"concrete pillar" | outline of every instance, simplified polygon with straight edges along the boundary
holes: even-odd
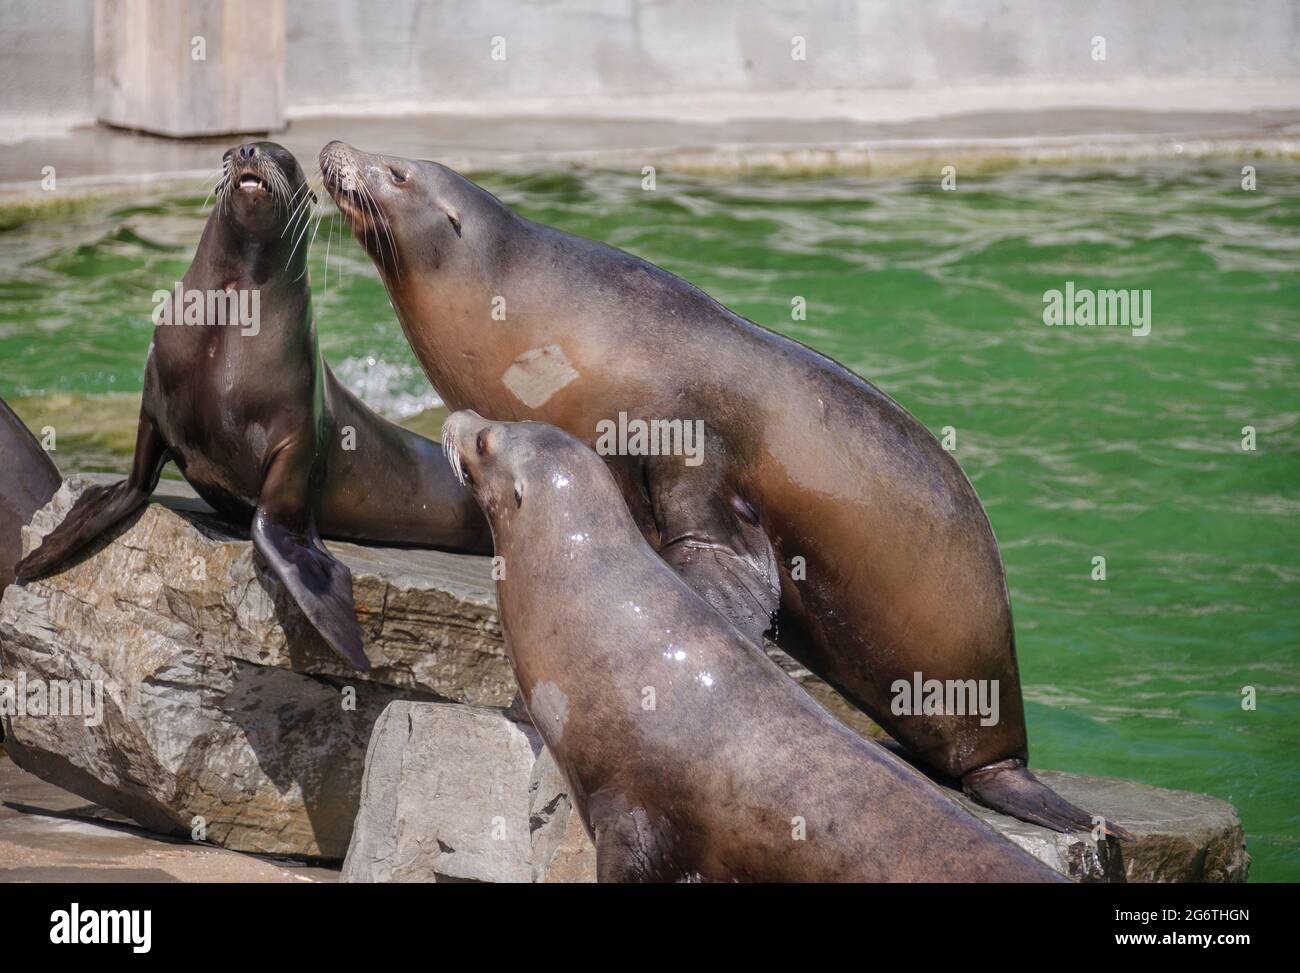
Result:
[[[272,131],[284,128],[284,0],[95,0],[95,116],[103,123],[174,137],[205,136]]]

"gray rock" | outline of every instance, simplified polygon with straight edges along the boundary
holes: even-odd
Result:
[[[1206,795],[1160,788],[1120,779],[1090,777],[1064,772],[1035,770],[1037,776],[1069,801],[1130,831],[1136,840],[1122,842],[1112,837],[1098,841],[1088,834],[1061,834],[990,811],[956,791],[948,792],[976,815],[1043,862],[1077,880],[1091,882],[1174,882],[1225,883],[1246,881],[1250,863],[1240,819],[1233,805]]]
[[[526,735],[536,748],[532,727],[521,728],[499,713],[475,717],[467,707],[396,703],[384,714],[403,724],[371,739],[365,792],[344,878],[353,881],[430,881],[448,877],[519,881],[530,868],[535,882],[595,882],[596,852],[576,812],[571,814],[564,783],[544,753],[535,763],[519,738]],[[1136,836],[1131,843],[1108,838],[1098,841],[1088,834],[1061,834],[990,811],[952,788],[940,788],[977,817],[1052,868],[1081,882],[1245,882],[1249,866],[1240,819],[1230,804],[1204,795],[1157,788],[1129,781],[1039,770],[1037,775],[1070,801],[1123,825]],[[542,843],[487,843],[485,820],[498,808],[521,805],[525,787],[537,788],[539,778],[552,781],[540,789],[533,803],[558,804],[556,812],[543,819],[549,829]],[[481,857],[486,846],[499,855],[488,879],[488,870],[455,869],[443,844],[460,847],[443,835],[455,835]],[[502,770],[514,776],[513,783],[501,780]],[[536,769],[545,759],[545,776]]]
[[[273,579],[257,565],[245,534],[203,514],[204,506],[181,484],[166,484],[161,496],[89,555],[57,575],[6,589],[0,605],[0,677],[37,683],[80,680],[102,687],[103,718],[93,726],[81,717],[17,715],[3,717],[6,748],[18,766],[164,833],[200,833],[225,848],[284,855],[342,859],[353,827],[370,730],[388,703],[403,698],[507,706],[517,691],[500,636],[487,560],[426,551],[375,549],[340,543],[328,545],[353,571],[355,598],[373,668],[367,675],[351,670],[327,648]],[[87,482],[73,477],[27,530],[28,549],[61,518]]]
[[[191,834],[199,826],[209,841],[235,850],[341,859],[353,841],[348,874],[366,880],[594,881],[594,852],[552,763],[517,710],[501,713],[517,695],[496,616],[488,560],[431,552],[328,544],[353,572],[356,604],[374,669],[360,675],[332,654],[255,560],[247,536],[216,520],[185,485],[163,481],[156,501],[89,555],[59,575],[7,589],[0,604],[0,677],[89,682],[103,687],[103,720],[89,726],[83,717],[3,716],[7,750],[20,767],[161,832]],[[1109,779],[1043,771],[1041,776],[1068,799],[1127,827],[1139,839],[1129,844],[1058,834],[996,814],[950,792],[979,816],[1048,864],[1080,880],[1242,882],[1250,868],[1239,818],[1232,806],[1213,798]],[[878,733],[809,673],[772,649],[782,666],[826,706],[865,735]],[[28,548],[59,521],[84,483],[74,477],[29,527]],[[484,816],[504,821],[504,837],[484,845]],[[365,814],[353,833],[367,773]]]
[[[387,707],[375,727],[369,745],[361,802],[342,876],[346,882],[414,882],[445,881],[528,882],[542,880],[570,816],[570,800],[562,777],[531,724],[515,722],[499,711],[450,704],[395,702]]]
[[[597,881],[595,848],[576,810],[570,815],[564,831],[545,869],[541,881],[554,884],[593,883]]]

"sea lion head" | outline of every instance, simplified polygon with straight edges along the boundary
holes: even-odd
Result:
[[[316,200],[295,157],[280,145],[269,141],[255,141],[232,147],[223,155],[223,170],[216,192],[216,203],[213,214],[220,224],[226,225],[243,240],[261,242],[278,238],[288,240],[291,246],[304,229]]]
[[[606,539],[623,538],[624,532],[639,537],[623,496],[604,462],[591,448],[557,427],[542,422],[490,422],[472,410],[460,410],[447,418],[442,433],[443,450],[458,479],[472,490],[488,518],[499,547],[505,530],[548,534],[568,549]]]
[[[508,212],[490,194],[439,163],[364,152],[337,140],[322,148],[319,161],[325,187],[349,223],[353,233],[377,265],[391,291],[401,282],[432,279],[437,272],[449,273],[462,272],[482,255],[474,244],[489,239],[484,223],[505,217]]]

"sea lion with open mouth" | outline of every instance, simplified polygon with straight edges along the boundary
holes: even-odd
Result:
[[[985,805],[1056,830],[1092,829],[1091,817],[1031,775],[1011,611],[1001,558],[985,510],[956,461],[919,422],[880,390],[835,361],[736,315],[684,280],[626,252],[523,219],[481,188],[441,164],[365,153],[333,141],[319,155],[326,187],[378,267],[403,329],[436,390],[452,409],[471,408],[496,420],[545,420],[592,444],[617,424],[701,423],[705,446],[696,464],[631,446],[605,456],[645,537],[664,559],[757,645],[774,624],[777,643],[872,717],[922,762],[957,781]],[[912,686],[919,675],[925,683],[982,687],[998,701],[995,725],[978,712],[893,712],[900,686]]]
[[[541,423],[492,423],[466,410],[449,417],[443,431],[444,451],[485,509],[504,571],[497,581],[498,608],[510,658],[530,716],[569,783],[577,809],[595,844],[600,881],[922,881],[1053,882],[1064,878],[980,822],[903,761],[848,729],[809,697],[758,647],[719,614],[648,546],[608,468],[594,452],[565,432]]]
[[[369,669],[355,612],[350,571],[324,548],[321,537],[489,552],[490,534],[471,494],[462,488],[448,468],[440,446],[377,416],[338,382],[320,356],[314,323],[304,241],[315,200],[294,157],[275,142],[250,142],[227,152],[215,203],[192,262],[177,290],[155,309],[156,328],[148,356],[133,465],[129,478],[113,485],[92,487],[80,497],[65,519],[18,567],[19,580],[49,573],[146,502],[167,459],[173,459],[193,488],[223,516],[248,523],[257,551],[329,645],[360,670]]]
[[[22,555],[21,528],[30,523],[35,513],[48,503],[61,484],[60,472],[32,433],[4,401],[0,398],[0,596],[15,577],[15,568]]]

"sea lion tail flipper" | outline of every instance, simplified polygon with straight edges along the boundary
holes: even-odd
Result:
[[[964,775],[961,782],[964,791],[982,804],[1001,813],[1060,832],[1092,831],[1099,820],[1105,831],[1123,840],[1133,840],[1134,836],[1124,828],[1100,818],[1095,821],[1094,816],[1070,803],[1034,776],[1020,759],[999,762],[975,769]]]
[[[313,626],[336,652],[361,671],[369,671],[370,665],[364,652],[362,634],[356,619],[350,570],[327,551],[313,530],[298,534],[273,520],[260,506],[254,516],[252,532],[254,545]]]
[[[168,458],[167,445],[151,420],[142,410],[139,420],[132,469],[127,478],[115,484],[91,486],[81,494],[60,524],[15,567],[17,580],[27,581],[48,574],[107,530],[127,517],[145,503],[156,486],[160,473]]]

